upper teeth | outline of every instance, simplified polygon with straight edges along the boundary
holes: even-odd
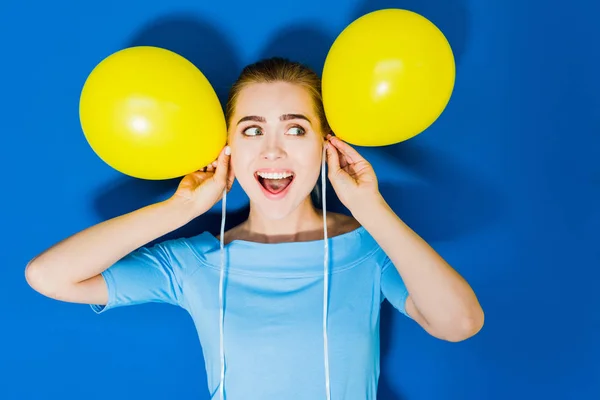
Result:
[[[265,179],[282,179],[287,178],[293,175],[293,173],[289,172],[274,173],[258,172],[257,175]]]

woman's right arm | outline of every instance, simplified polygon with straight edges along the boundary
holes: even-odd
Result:
[[[226,146],[221,152],[217,160],[207,167],[206,172],[198,171],[190,174],[183,178],[175,194],[169,199],[111,219],[88,228],[60,242],[38,255],[27,264],[25,271],[25,276],[28,283],[33,289],[50,298],[69,302],[91,304],[106,304],[108,300],[108,288],[101,274],[131,252],[164,235],[177,229],[208,210],[219,201],[225,189],[230,190],[234,178],[233,171],[229,168],[230,150]],[[141,286],[148,283],[138,282]]]
[[[54,245],[31,260],[26,267],[25,274],[28,284],[36,291],[50,298],[68,302],[92,304],[106,304],[108,297],[107,287],[100,274],[129,253],[146,244],[184,225],[194,217],[187,203],[175,197],[165,201],[150,205],[124,215],[119,216],[88,228]]]

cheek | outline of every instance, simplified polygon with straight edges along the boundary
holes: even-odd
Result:
[[[322,146],[312,146],[308,151],[302,152],[303,157],[298,157],[297,161],[303,171],[305,171],[307,178],[312,180],[318,178],[321,172],[322,160]]]
[[[233,169],[236,175],[242,175],[242,174],[246,169],[247,171],[247,164],[243,158],[243,157],[236,155],[239,153],[236,153],[232,148],[232,153],[230,163],[231,161],[231,166]]]
[[[235,179],[239,181],[242,185],[250,181],[255,179],[253,174],[254,170],[252,165],[255,159],[255,157],[252,152],[248,149],[244,148],[244,149],[232,145],[231,166],[235,175]]]

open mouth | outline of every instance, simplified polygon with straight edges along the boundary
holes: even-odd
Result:
[[[269,172],[265,172],[259,171],[255,173],[256,179],[265,191],[272,195],[276,195],[281,194],[288,188],[294,179],[295,175],[292,171]]]

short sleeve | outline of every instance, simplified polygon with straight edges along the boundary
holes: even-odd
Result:
[[[409,294],[402,278],[397,270],[389,258],[385,256],[383,261],[381,273],[381,291],[384,298],[388,300],[393,307],[407,316],[410,317],[407,313],[405,308],[407,299]]]
[[[164,303],[181,306],[182,301],[181,268],[174,255],[173,247],[178,245],[176,241],[169,241],[148,247],[143,247],[134,251],[121,259],[106,270],[102,274],[108,289],[108,300],[106,305],[91,304],[92,310],[97,313],[101,313],[107,310],[118,307],[142,304],[151,302]]]

